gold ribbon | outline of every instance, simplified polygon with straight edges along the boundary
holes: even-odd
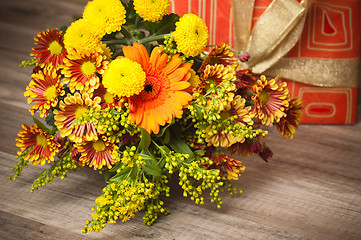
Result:
[[[356,87],[358,82],[358,78],[357,74],[359,61],[351,59],[335,59],[287,58],[284,57],[294,46],[301,36],[308,9],[312,0],[304,0],[299,3],[294,0],[275,0],[267,7],[265,11],[258,20],[251,31],[252,18],[255,0],[232,0],[235,35],[235,45],[237,50],[244,50],[249,52],[251,56],[251,60],[240,67],[245,68],[252,68],[255,73],[264,74],[272,76],[278,75],[281,77],[312,85],[334,87],[339,86],[352,87]]]

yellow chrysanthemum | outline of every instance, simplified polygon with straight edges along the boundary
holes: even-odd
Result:
[[[203,52],[207,45],[209,37],[208,29],[204,21],[199,17],[193,14],[184,14],[176,24],[175,32],[173,32],[173,35],[177,44],[178,50],[183,53],[190,56],[194,56],[198,55]]]
[[[88,20],[94,28],[94,30],[102,32],[102,37],[105,33],[109,34],[115,31],[120,31],[121,27],[125,22],[126,11],[120,0],[94,0],[87,3],[83,13],[83,19]]]
[[[70,52],[74,51],[74,49],[79,52],[84,51],[88,51],[95,52],[99,47],[99,43],[102,37],[101,33],[97,32],[91,26],[92,24],[88,21],[83,19],[79,19],[71,24],[68,28],[64,36],[64,44],[67,51]]]
[[[142,68],[140,64],[127,58],[118,58],[112,61],[109,65],[108,69],[104,72],[103,77],[103,84],[105,88],[107,88],[108,92],[112,94],[116,95],[120,97],[124,96],[129,97],[138,94],[143,90],[145,81],[146,79],[146,75]]]
[[[170,0],[134,0],[134,8],[141,18],[142,18],[147,21],[155,22],[162,19],[164,15],[166,15],[169,11],[170,4]]]

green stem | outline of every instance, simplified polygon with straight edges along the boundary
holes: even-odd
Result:
[[[112,40],[107,40],[101,41],[104,43],[109,45],[116,44],[128,45],[129,43],[129,41],[125,39],[116,39]]]
[[[170,36],[172,34],[162,34],[160,35],[154,35],[147,37],[144,38],[139,40],[138,41],[139,44],[142,44],[154,41],[163,40],[166,35]]]
[[[132,41],[134,41],[134,39],[131,33],[123,26],[122,25],[120,32],[127,38]]]

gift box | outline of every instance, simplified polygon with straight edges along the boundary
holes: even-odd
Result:
[[[193,13],[203,18],[209,28],[210,34],[209,46],[224,42],[237,50],[244,50],[249,51],[252,59],[242,68],[252,68],[254,72],[272,77],[279,76],[281,80],[287,82],[291,93],[291,97],[298,96],[303,102],[304,113],[301,119],[301,123],[333,124],[353,124],[356,120],[360,45],[361,0],[306,0],[302,1],[290,0],[228,0],[224,1],[208,0],[195,0],[181,1],[172,1],[171,10],[181,15],[185,13]]]

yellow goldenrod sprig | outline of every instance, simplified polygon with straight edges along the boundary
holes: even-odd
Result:
[[[176,171],[179,171],[179,184],[183,190],[183,196],[186,197],[190,195],[191,200],[195,201],[196,204],[204,204],[203,190],[210,189],[211,202],[217,202],[217,207],[219,208],[223,202],[219,196],[219,189],[223,184],[219,175],[219,170],[215,169],[206,169],[198,164],[205,161],[209,162],[211,160],[206,157],[200,158],[197,160],[190,162],[187,161],[189,157],[187,154],[174,153],[172,157],[167,158],[166,161],[165,167],[169,172],[171,174]]]
[[[15,180],[20,176],[22,171],[24,167],[27,168],[28,168],[28,161],[27,161],[22,157],[28,154],[31,149],[26,149],[22,154],[17,156],[16,158],[19,159],[17,165],[10,169],[14,172],[11,176],[8,177],[10,181],[11,180]]]
[[[43,185],[44,187],[47,183],[50,184],[54,178],[61,177],[59,178],[63,179],[67,177],[67,173],[71,170],[74,172],[78,169],[82,167],[76,163],[71,157],[71,152],[66,153],[62,158],[57,161],[55,161],[51,167],[43,171],[37,179],[35,179],[31,187],[31,192],[33,192]]]

